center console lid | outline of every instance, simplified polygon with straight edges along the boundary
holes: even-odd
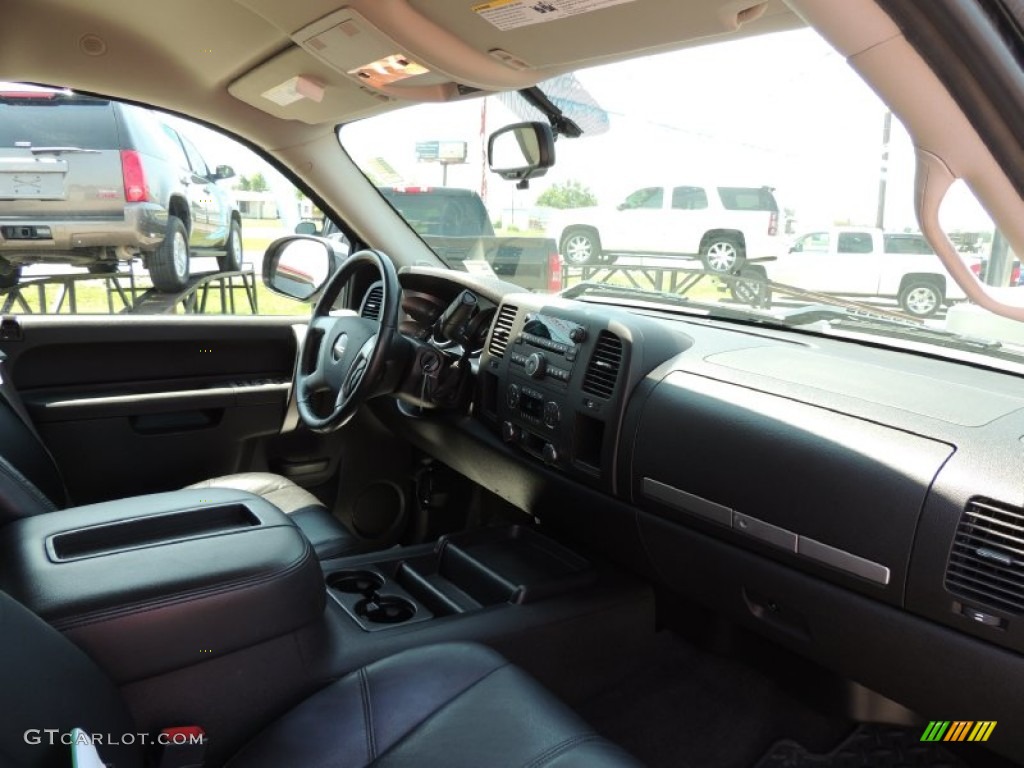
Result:
[[[58,511],[18,520],[0,529],[0,586],[87,651],[120,684],[201,662],[295,630],[322,617],[325,597],[320,567],[310,544],[284,513],[255,495],[228,489],[201,489],[142,496]]]

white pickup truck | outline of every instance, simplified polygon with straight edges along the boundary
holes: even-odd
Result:
[[[796,238],[788,252],[771,261],[747,268],[763,270],[770,280],[808,290],[846,296],[896,298],[904,311],[917,317],[933,316],[944,304],[965,298],[964,293],[948,273],[924,237],[919,234],[889,233],[870,228],[834,228],[806,233]]]

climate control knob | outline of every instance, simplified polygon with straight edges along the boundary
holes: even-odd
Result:
[[[550,443],[546,443],[543,447],[542,452],[542,457],[545,463],[552,465],[556,464],[559,458],[558,452],[554,445]]]
[[[547,362],[543,355],[539,353],[532,353],[527,358],[524,367],[526,374],[532,378],[542,379],[546,371]]]
[[[518,442],[521,434],[521,429],[509,421],[505,421],[502,425],[501,430],[501,434],[502,438],[505,442],[512,443]]]

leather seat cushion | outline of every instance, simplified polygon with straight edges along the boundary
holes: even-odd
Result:
[[[374,663],[352,673],[312,696],[261,733],[228,763],[229,768],[277,768],[288,765],[328,768],[349,768],[402,766],[464,768],[636,768],[640,764],[619,748],[596,734],[579,718],[532,679],[485,646],[455,643],[415,648]]]
[[[311,542],[317,555],[321,560],[352,553],[360,550],[362,542],[339,521],[314,495],[286,478],[272,473],[250,472],[217,477],[188,486],[193,489],[214,488],[224,488],[244,491],[261,497],[291,517],[295,523]]]

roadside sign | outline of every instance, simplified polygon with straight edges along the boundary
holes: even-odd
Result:
[[[416,153],[418,161],[435,161],[439,159],[440,141],[425,141],[416,143]]]
[[[439,143],[438,156],[441,162],[448,163],[461,163],[465,162],[467,154],[467,142],[463,141],[444,141]]]
[[[417,160],[423,162],[440,162],[444,164],[457,164],[466,162],[467,152],[467,141],[441,141],[435,140],[418,142],[415,146]]]

